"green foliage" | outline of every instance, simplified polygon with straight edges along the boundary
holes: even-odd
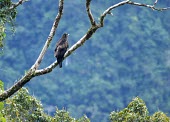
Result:
[[[118,112],[112,111],[114,112],[111,112],[110,116],[110,120],[113,122],[169,122],[170,120],[170,118],[166,116],[163,112],[158,112],[154,113],[154,115],[153,116],[149,116],[147,108],[143,100],[138,97],[134,98],[132,102],[130,102],[128,106],[124,109]]]
[[[4,109],[4,114],[5,118],[9,121],[17,121],[21,122],[25,120],[29,121],[42,120],[42,118],[44,119],[42,111],[42,106],[40,102],[36,100],[37,99],[31,96],[29,96],[28,90],[24,88],[25,89],[21,89],[16,95],[11,98],[7,99],[5,103],[6,103],[6,107]]]
[[[4,102],[0,102],[0,122],[6,122],[6,120],[3,115],[2,112],[2,111],[4,108]],[[1,94],[4,90],[4,86],[2,81],[0,79],[0,92]]]
[[[1,21],[0,22],[4,24],[7,22],[8,23],[12,23],[13,21],[16,17],[17,11],[16,13],[16,8],[11,9],[10,7],[12,7],[12,3],[13,4],[11,0],[0,0],[0,19]]]
[[[68,112],[64,110],[58,110],[57,108],[55,118],[54,120],[58,122],[60,121],[73,122],[75,119],[71,117],[70,117]]]
[[[77,120],[75,121],[78,122],[90,122],[90,119],[86,117],[88,116],[85,115],[84,116]]]
[[[1,94],[3,90],[4,92],[4,84],[0,79],[0,92]]]
[[[6,36],[6,31],[5,33],[6,27],[5,28],[6,24],[9,24],[11,29],[12,29],[13,33],[14,31],[14,23],[13,25],[14,20],[16,17],[17,13],[16,8],[10,9],[10,8],[12,5],[12,1],[10,0],[0,0],[0,48],[3,48],[4,44],[4,42],[3,42]]]
[[[79,119],[75,120],[77,119],[71,117],[69,114],[69,112],[67,112],[67,111],[63,109],[64,110],[58,110],[57,108],[56,113],[56,114],[54,118],[52,119],[56,122],[90,122],[90,121],[85,115]]]
[[[0,114],[0,118],[1,122],[7,122],[5,121],[16,122],[64,122],[90,122],[86,115],[78,119],[76,119],[70,116],[69,112],[64,109],[62,110],[56,109],[56,112],[54,117],[48,115],[43,112],[42,104],[34,97],[29,95],[29,91],[25,88],[23,88],[17,92],[14,96],[10,98],[5,101],[6,105],[6,106],[1,108],[0,112],[4,114]],[[137,97],[131,101],[127,107],[128,108],[125,108],[119,112],[114,112],[116,111],[111,112],[110,116],[110,120],[113,122],[166,122],[170,121],[170,118],[166,116],[163,112],[156,112],[153,116],[149,116],[148,113],[149,113],[145,104],[143,100],[138,97]]]
[[[127,106],[128,107],[119,112],[114,112],[116,111],[111,112],[110,116],[110,120],[113,122],[136,122],[141,120],[143,121],[149,119],[147,118],[148,114],[148,111],[145,104],[143,100],[137,97]]]
[[[0,23],[0,48],[2,48],[4,46],[3,41],[4,38],[6,37],[4,24]]]
[[[63,109],[64,110],[56,110],[56,113],[54,117],[52,117],[44,113],[43,110],[42,104],[34,97],[29,95],[29,93],[27,89],[25,88],[23,88],[17,92],[14,96],[10,98],[5,101],[6,106],[3,108],[2,113],[3,111],[3,116],[5,117],[7,121],[14,122],[51,122],[89,122],[89,119],[85,116],[77,120],[76,119],[71,117],[67,111]],[[81,121],[82,120],[84,121]]]
[[[170,120],[169,116],[168,118],[167,115],[162,112],[157,112],[152,115],[154,116],[151,116],[151,120],[154,122],[169,122]]]
[[[149,113],[145,104],[143,100],[138,97],[134,98],[136,99],[133,99],[132,103],[131,101],[127,108],[129,111],[129,113],[135,113],[139,115],[139,116],[143,116],[143,117],[148,115],[148,113]]]

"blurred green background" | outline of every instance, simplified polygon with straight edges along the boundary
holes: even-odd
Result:
[[[83,116],[84,113],[90,118],[92,122],[104,121],[108,121],[108,117],[111,111],[123,109],[134,97],[138,96],[145,101],[150,113],[160,110],[170,115],[170,30],[170,11],[157,12],[147,8],[125,5],[112,10],[113,16],[107,14],[104,27],[100,29],[81,47],[77,50],[63,62],[63,66],[62,70],[57,67],[49,74],[34,78],[26,85],[29,89],[32,95],[36,96],[43,104],[47,113],[53,115],[57,107],[60,109],[64,107],[70,112],[72,116],[77,118]],[[36,60],[46,40],[58,10],[58,1],[54,0],[40,0],[32,1],[31,0],[18,7],[18,13],[15,24],[16,33],[12,35],[8,28],[5,42],[4,55],[0,56],[0,78],[5,84],[5,89],[6,89],[13,85],[32,65]],[[63,33],[66,32],[70,34],[69,39],[70,47],[80,39],[86,32],[90,26],[90,24],[86,12],[85,1],[75,0],[65,0],[64,9],[64,13],[54,38],[44,58],[40,68],[44,68],[56,60],[53,55],[56,41],[60,38]],[[114,2],[107,0],[93,0],[91,4],[92,14],[93,12],[96,22],[102,13],[102,12],[110,6],[121,1],[119,0],[114,0]],[[165,7],[170,6],[170,0],[158,1],[157,7]],[[154,0],[148,0],[148,4],[154,3]],[[135,1],[146,3],[144,0],[137,0]]]

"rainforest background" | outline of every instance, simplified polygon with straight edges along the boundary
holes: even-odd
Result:
[[[47,113],[53,116],[57,106],[59,109],[66,108],[74,118],[79,118],[85,114],[93,121],[103,120],[104,121],[108,120],[109,114],[114,110],[116,111],[125,108],[132,99],[138,96],[144,100],[151,115],[158,110],[162,111],[168,115],[170,115],[170,32],[170,11],[157,12],[147,8],[128,5],[125,5],[112,10],[113,16],[107,14],[104,27],[98,30],[82,47],[77,50],[63,62],[63,68],[59,69],[57,66],[51,73],[41,76],[32,79],[26,86],[31,94],[41,101]],[[32,65],[38,56],[46,40],[52,25],[58,9],[58,2],[54,0],[37,0],[35,1],[31,0],[18,7],[18,14],[14,23],[15,27],[15,33],[11,32],[7,27],[7,35],[5,41],[5,45],[3,49],[3,53],[0,57],[0,80],[2,80],[6,89],[13,85]],[[62,34],[66,32],[70,34],[69,40],[70,47],[82,37],[86,32],[90,25],[86,12],[85,5],[85,1],[73,0],[75,1],[65,0],[63,17],[60,22],[54,38],[41,65],[41,68],[45,67],[56,60],[54,57],[54,50],[56,41],[60,38]],[[117,0],[112,1],[108,0],[100,0],[102,1],[93,0],[91,4],[91,8],[95,18],[97,20],[101,13],[110,6],[121,1]],[[157,5],[159,7],[165,7],[170,6],[170,1],[166,0],[162,1],[160,0]],[[136,1],[150,4],[154,4],[153,0],[146,1],[136,0]]]

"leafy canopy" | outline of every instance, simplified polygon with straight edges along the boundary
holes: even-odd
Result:
[[[13,23],[16,17],[17,13],[16,8],[12,8],[13,3],[12,2],[11,0],[0,0],[0,48],[3,48],[4,44],[4,42],[3,42],[6,36],[6,34],[5,30],[6,30],[5,26],[6,24],[10,24],[10,28],[13,29],[14,29],[14,25]]]
[[[85,116],[81,118],[76,120],[76,119],[71,117],[67,111],[63,109],[64,110],[56,110],[56,113],[54,117],[50,116],[45,113],[44,112],[41,102],[36,99],[35,97],[31,96],[26,88],[23,88],[17,92],[14,96],[6,100],[5,104],[6,104],[2,111],[3,115],[7,121],[16,122],[14,121],[21,122],[58,122],[89,122],[89,119]]]
[[[111,112],[110,116],[110,120],[113,122],[169,122],[170,120],[170,118],[166,116],[163,112],[160,112],[160,111],[153,114],[153,116],[149,116],[149,113],[147,108],[143,100],[138,97],[135,98],[131,101],[133,102],[130,102],[128,106],[122,110],[118,112],[112,111],[114,112]]]

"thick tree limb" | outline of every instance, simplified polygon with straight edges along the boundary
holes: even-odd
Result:
[[[16,83],[10,88],[2,93],[0,95],[0,101],[2,101],[6,99],[12,95],[21,88],[29,81],[31,80],[29,79],[33,78],[33,75],[35,73],[33,73],[30,71],[25,75]]]
[[[56,29],[61,18],[63,11],[64,0],[59,0],[59,9],[58,14],[56,17],[49,35],[43,48],[40,54],[35,63],[25,75],[15,84],[9,89],[0,94],[0,101],[2,101],[9,97],[17,91],[34,77],[37,76],[45,74],[50,72],[58,65],[57,61],[56,61],[47,67],[42,69],[38,70],[38,68],[53,38],[55,34]],[[120,6],[127,4],[138,6],[140,6],[150,8],[154,10],[160,11],[170,9],[170,7],[164,8],[155,8],[156,4],[157,4],[158,0],[155,0],[154,4],[153,5],[149,5],[135,2],[129,1],[131,0],[126,0],[118,3],[112,6],[111,6],[103,12],[103,13],[100,17],[99,23],[97,25],[92,14],[90,7],[91,0],[86,0],[86,9],[91,25],[91,26],[84,36],[79,40],[65,53],[64,58],[65,58],[72,54],[75,50],[83,45],[96,31],[98,29],[104,26],[104,20],[107,14],[111,14],[111,10],[112,10]],[[22,3],[18,3],[17,5],[21,4]],[[24,0],[20,0],[22,1]]]

